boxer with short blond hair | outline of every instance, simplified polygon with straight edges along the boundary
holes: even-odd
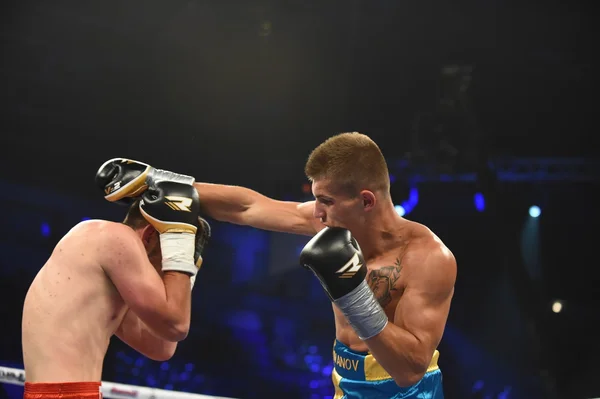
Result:
[[[366,398],[375,399],[443,399],[442,375],[438,365],[438,346],[441,340],[453,297],[457,266],[453,254],[433,232],[424,225],[403,218],[395,211],[390,192],[389,172],[381,150],[374,141],[364,134],[349,132],[331,137],[314,149],[305,166],[305,172],[311,183],[315,200],[302,203],[275,200],[243,187],[195,182],[205,212],[217,220],[269,230],[314,236],[301,252],[300,263],[316,275],[332,303],[336,330],[333,353],[335,366],[332,375],[336,399]],[[112,174],[116,177],[102,185],[109,201],[138,196],[144,189],[144,184],[161,179],[187,181],[193,178],[164,171],[130,160],[117,159],[106,162],[100,175]]]
[[[110,338],[115,335],[140,353],[154,360],[167,360],[173,356],[178,342],[186,338],[190,326],[191,298],[190,279],[195,277],[201,261],[201,252],[210,231],[207,224],[199,222],[199,199],[196,191],[191,185],[169,182],[160,182],[148,188],[131,206],[123,223],[100,220],[89,220],[77,224],[58,242],[46,263],[40,270],[28,290],[24,304],[22,322],[22,347],[26,380],[24,394],[25,399],[59,399],[96,398],[100,396],[101,373]]]

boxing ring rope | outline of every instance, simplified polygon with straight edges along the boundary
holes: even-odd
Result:
[[[138,399],[177,399],[181,398],[186,399],[235,399],[233,398],[221,397],[190,393],[166,390],[154,388],[116,383],[112,382],[102,381],[101,391],[104,398],[127,399],[133,398]],[[12,368],[0,366],[0,383],[10,384],[23,386],[25,381],[25,373],[23,369]]]

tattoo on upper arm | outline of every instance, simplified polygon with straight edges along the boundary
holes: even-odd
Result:
[[[368,279],[368,284],[372,290],[376,298],[382,307],[387,306],[392,300],[392,293],[398,290],[395,283],[398,281],[402,267],[400,263],[400,259],[396,259],[395,265],[391,266],[385,266],[375,270],[371,270]]]

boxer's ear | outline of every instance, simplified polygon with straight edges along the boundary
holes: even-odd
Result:
[[[366,211],[371,211],[374,207],[377,201],[375,194],[372,191],[368,190],[363,190],[360,192],[360,196],[362,201],[363,209]]]
[[[148,248],[148,249],[152,249],[150,247],[154,246],[158,241],[158,233],[156,229],[151,225],[148,225],[143,228],[142,233],[142,239],[144,246]]]

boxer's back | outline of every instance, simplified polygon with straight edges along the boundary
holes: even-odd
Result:
[[[111,231],[115,223],[95,220],[81,223],[76,226],[58,243],[49,259],[36,276],[26,296],[23,312],[22,340],[26,377],[29,382],[80,381],[100,381],[103,362],[111,337],[122,321],[127,309],[118,292],[103,270],[99,262],[101,251],[106,251],[101,238]]]

